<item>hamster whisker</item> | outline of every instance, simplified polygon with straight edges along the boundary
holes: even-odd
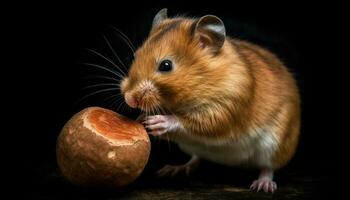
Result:
[[[152,107],[150,105],[149,109],[149,113],[151,117],[152,116],[155,114],[152,114]]]
[[[112,77],[99,75],[89,75],[91,76],[86,76],[82,78],[85,79],[104,79],[113,81],[118,82],[119,82],[121,81],[117,79]]]
[[[162,115],[166,115],[167,113],[159,104],[158,106],[160,110]]]
[[[160,115],[164,115],[165,114],[162,110],[161,106],[159,105],[158,104],[157,109]]]
[[[111,73],[112,73],[121,79],[123,79],[125,75],[124,76],[121,74],[117,72],[107,68],[108,67],[106,67],[99,65],[91,63],[81,63],[81,64],[89,66],[94,67],[105,70]]]
[[[145,106],[146,110],[145,108],[146,113],[146,117],[147,119],[150,115],[149,114],[149,110],[147,104]]]
[[[168,113],[161,107],[160,108],[161,111],[164,115]]]
[[[110,26],[118,33],[119,38],[121,38],[128,46],[134,55],[135,52],[135,48],[136,49],[128,37],[121,31],[115,27],[114,26]]]
[[[153,115],[158,115],[156,107],[153,106],[152,108],[153,112]]]
[[[152,105],[151,110],[152,115],[156,115],[155,110],[155,109]]]
[[[111,99],[110,103],[110,107],[113,107],[114,103],[115,105],[116,103],[115,108],[117,107],[117,103],[119,103],[119,106],[123,101],[123,97],[118,95],[111,95],[115,97],[113,98],[109,98]]]
[[[91,93],[84,96],[75,103],[78,103],[86,99],[87,98],[92,96],[95,95],[105,92],[116,91],[118,91],[118,88],[109,88],[105,89],[102,89]]]
[[[112,101],[111,107],[113,108],[114,105],[116,110],[118,105],[119,108],[119,106],[123,106],[123,102],[124,104],[123,99],[124,98],[117,98],[113,103]],[[118,111],[117,109],[116,111]]]
[[[154,113],[155,115],[159,115],[160,114],[158,109],[155,105],[155,107],[153,107]]]
[[[122,102],[126,105],[127,110],[130,112],[132,112],[132,108],[127,105],[125,101]]]
[[[114,98],[110,98],[109,101],[108,105],[106,102],[106,104],[107,106],[113,109],[115,106],[116,108],[117,103],[121,103],[121,99],[122,101],[121,97],[118,97],[117,95],[117,97],[113,95],[111,95],[115,97]]]
[[[100,84],[96,84],[87,86],[81,89],[87,89],[96,87],[105,86],[115,86],[119,87],[119,84],[111,83],[104,83]]]
[[[128,70],[124,63],[122,62],[120,58],[115,51],[108,40],[104,34],[103,36],[107,44],[116,58],[117,58],[118,61],[122,66],[125,70],[126,73]]]
[[[122,102],[125,104],[126,108],[128,111],[132,111],[132,108],[127,105],[125,101]]]
[[[156,115],[160,115],[161,114],[158,107],[155,107],[155,113]]]
[[[123,107],[123,111],[121,111],[125,113],[129,110],[127,110],[128,106],[127,107],[126,103],[122,102]]]
[[[115,94],[105,98],[105,99],[102,101],[107,103],[111,100],[113,100],[113,102],[117,99],[118,99],[122,98],[121,94],[117,93],[119,94]]]
[[[113,106],[115,104],[116,108],[117,107],[117,111],[117,112],[122,113],[124,112],[126,106],[127,106],[124,102],[122,98],[119,98],[119,100],[114,102],[114,103],[112,103]],[[118,108],[117,106],[118,102],[119,104]]]
[[[122,71],[118,65],[117,65],[110,59],[100,53],[96,51],[91,49],[86,49],[89,51],[99,56],[104,59],[110,63],[116,68],[124,75],[122,76],[126,76],[124,72]]]
[[[146,119],[148,117],[147,108],[143,111],[145,111]]]
[[[154,103],[151,103],[149,104],[150,108],[150,114],[155,115],[156,115],[154,110],[154,106],[152,104]]]
[[[117,112],[121,112],[120,109],[121,108],[123,107],[123,102],[124,104],[123,100],[116,109]],[[116,106],[117,106],[117,105],[116,104]]]

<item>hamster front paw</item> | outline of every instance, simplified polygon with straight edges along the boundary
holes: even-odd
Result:
[[[173,115],[152,115],[154,116],[149,116],[145,117],[142,123],[144,125],[146,129],[149,134],[154,136],[158,136],[170,131],[174,131],[182,126],[181,125],[181,124],[177,117]]]

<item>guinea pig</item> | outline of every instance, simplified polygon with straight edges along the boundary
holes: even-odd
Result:
[[[142,45],[135,53],[135,58],[126,77],[121,81],[121,90],[127,104],[133,108],[138,108],[148,114],[141,120],[150,135],[168,139],[178,144],[180,149],[192,156],[189,162],[183,165],[172,166],[168,165],[158,171],[158,175],[162,176],[169,175],[173,176],[182,171],[188,174],[197,167],[201,158],[217,163],[230,166],[241,166],[254,167],[261,170],[258,179],[253,182],[250,188],[258,191],[273,192],[278,188],[273,179],[274,171],[286,165],[295,153],[299,137],[300,121],[300,99],[296,82],[292,75],[280,60],[274,54],[263,48],[248,42],[227,37],[223,21],[212,15],[207,15],[200,18],[189,18],[183,17],[167,18],[167,9],[161,9],[154,18],[151,30],[148,37]]]

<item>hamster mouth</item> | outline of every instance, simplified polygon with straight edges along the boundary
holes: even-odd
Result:
[[[138,100],[138,106],[142,111],[149,112],[154,111],[159,104],[158,90],[157,90],[152,81],[148,80],[141,82],[139,86],[139,95],[140,93]]]
[[[157,107],[158,103],[157,104],[157,99],[153,93],[152,91],[143,91],[138,101],[138,106],[142,111],[149,112],[153,111]]]
[[[125,96],[125,100],[128,105],[133,108],[140,108],[142,110],[150,109],[154,106],[150,105],[148,104],[150,104],[147,97],[148,97],[147,91],[143,91],[139,93],[141,95],[135,94],[137,95],[133,95],[129,93],[128,92]],[[146,95],[146,99],[145,97]]]
[[[140,83],[134,90],[125,94],[125,98],[126,102],[130,107],[134,108],[138,108],[145,112],[151,112],[156,111],[159,106],[159,93],[157,89],[154,85],[152,81],[148,80],[145,80]]]

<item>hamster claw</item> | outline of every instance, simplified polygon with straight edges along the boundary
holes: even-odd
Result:
[[[194,170],[194,168],[192,166],[188,165],[166,165],[155,173],[159,177],[165,177],[167,176],[174,177],[181,172],[181,173],[184,172],[188,177]]]
[[[277,185],[274,181],[269,178],[260,178],[256,180],[255,180],[250,187],[251,190],[259,192],[261,190],[262,190],[267,193],[269,192],[274,193],[277,189]]]
[[[142,123],[145,127],[147,131],[150,135],[157,136],[161,135],[169,131],[176,129],[179,123],[176,117],[172,115],[154,115],[152,116],[147,116]]]
[[[166,176],[175,177],[178,173],[183,172],[188,176],[196,170],[199,165],[200,160],[199,157],[198,157],[194,155],[186,164],[182,165],[166,165],[155,173],[159,177],[164,177]]]
[[[183,167],[181,166],[166,165],[155,173],[159,177],[169,176],[174,177],[177,173],[178,175],[178,172],[183,170]]]

